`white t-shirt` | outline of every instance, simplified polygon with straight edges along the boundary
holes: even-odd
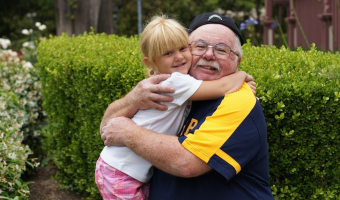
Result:
[[[166,80],[161,82],[162,85],[172,85],[175,89],[175,93],[165,93],[175,98],[172,102],[162,102],[168,106],[168,111],[160,111],[156,109],[139,110],[132,119],[137,125],[156,132],[172,135],[176,135],[180,129],[187,101],[196,91],[200,86],[202,82],[201,80],[197,80],[189,75],[185,75],[177,72],[175,72]],[[127,147],[110,146],[110,147],[105,146],[101,153],[101,157],[106,163],[115,168],[142,182],[146,182],[152,177],[152,165],[147,161],[135,153]]]

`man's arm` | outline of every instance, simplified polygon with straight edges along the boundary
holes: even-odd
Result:
[[[205,173],[212,169],[211,167],[200,159],[184,148],[180,143],[177,136],[172,136],[155,132],[138,126],[130,119],[124,117],[112,118],[108,123],[107,126],[103,127],[103,133],[101,136],[106,146],[114,145],[117,146],[126,146],[158,168],[173,175],[183,177],[194,177]]]
[[[109,105],[105,112],[102,120],[100,126],[100,132],[102,135],[102,129],[107,123],[111,118],[122,116],[130,118],[140,109],[144,109],[155,108],[159,110],[167,110],[167,106],[163,104],[157,102],[170,102],[174,99],[170,96],[162,95],[156,93],[170,93],[174,92],[174,88],[170,86],[162,85],[157,84],[171,76],[168,74],[162,74],[160,75],[156,75],[149,78],[143,80],[137,84],[135,88],[131,91],[123,98],[115,101]]]

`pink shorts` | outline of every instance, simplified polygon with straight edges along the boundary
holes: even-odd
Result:
[[[104,200],[143,200],[148,197],[149,193],[149,188],[150,184],[141,182],[118,170],[108,165],[100,156],[96,163],[95,176],[96,183],[101,195]]]

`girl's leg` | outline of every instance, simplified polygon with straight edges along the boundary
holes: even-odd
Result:
[[[131,200],[144,200],[146,195],[148,196],[148,183],[143,183],[137,180],[114,168],[109,165],[99,157],[96,166],[95,175],[96,183],[101,195],[104,200],[118,200],[122,199]]]

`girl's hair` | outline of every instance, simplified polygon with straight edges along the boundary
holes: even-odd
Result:
[[[185,28],[177,21],[169,18],[165,15],[156,16],[152,17],[151,21],[147,24],[141,34],[140,43],[140,47],[143,57],[147,57],[149,65],[148,67],[147,76],[153,75],[156,70],[157,72],[157,66],[155,66],[154,60],[155,56],[161,56],[166,52],[176,48],[179,48],[183,46],[188,46],[189,42],[188,35]]]

